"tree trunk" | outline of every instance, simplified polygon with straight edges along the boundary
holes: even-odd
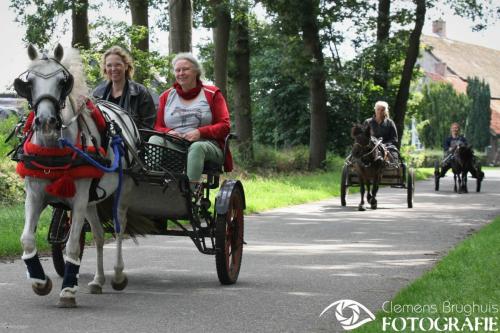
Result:
[[[73,0],[71,9],[72,11],[72,40],[71,45],[76,48],[89,49],[90,47],[90,43],[88,25],[88,9],[89,5],[88,0]]]
[[[169,51],[171,54],[175,54],[183,52],[192,52],[192,5],[191,0],[169,0],[169,16],[170,22],[169,45]]]
[[[243,160],[249,161],[253,159],[252,138],[251,104],[250,91],[250,51],[249,42],[248,19],[248,7],[244,4],[245,8],[241,12],[235,26],[236,39],[235,52],[235,59],[236,67],[234,79],[234,93],[235,119],[236,131],[239,138],[239,151]]]
[[[379,0],[378,6],[377,29],[377,42],[374,67],[375,72],[374,75],[374,84],[378,85],[384,89],[385,94],[388,86],[388,74],[390,66],[390,60],[387,54],[387,45],[389,37],[390,25],[390,0]]]
[[[312,170],[322,167],[326,158],[327,116],[324,59],[322,51],[322,47],[320,39],[317,18],[315,11],[318,7],[314,0],[302,1],[302,8],[301,23],[303,34],[303,39],[305,46],[305,52],[310,60],[311,66],[309,73],[309,79],[311,106],[310,133],[310,145],[309,168]]]
[[[129,5],[131,13],[132,25],[144,27],[149,30],[148,17],[148,0],[129,0]],[[149,52],[149,32],[147,32],[145,36],[141,39],[137,41],[132,46],[144,52]]]
[[[404,132],[404,122],[409,93],[410,86],[412,78],[414,66],[419,54],[420,38],[425,19],[426,7],[426,0],[416,0],[416,15],[415,26],[410,35],[408,47],[399,88],[396,98],[394,109],[394,119],[397,129],[399,138],[398,145],[400,147]]]
[[[228,71],[227,67],[228,59],[228,52],[231,22],[231,15],[229,9],[223,0],[215,0],[212,4],[214,7],[216,22],[216,26],[213,30],[213,38],[215,46],[214,63],[214,68],[215,84],[222,92],[227,99],[227,79]]]

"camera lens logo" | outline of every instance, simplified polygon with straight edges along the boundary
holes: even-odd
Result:
[[[320,315],[320,317],[333,307],[335,312],[335,316],[341,325],[344,330],[351,330],[359,327],[363,325],[368,322],[375,320],[375,317],[372,312],[363,305],[355,301],[351,300],[338,300],[325,308]],[[362,310],[369,316],[364,319],[360,319],[361,311]]]

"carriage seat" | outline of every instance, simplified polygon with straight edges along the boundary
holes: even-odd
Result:
[[[211,161],[205,161],[204,168],[202,173],[207,175],[207,186],[212,189],[218,188],[219,184],[220,176],[223,172],[223,164],[216,163]],[[238,138],[236,134],[230,133],[226,136],[225,140],[223,154],[223,161],[225,161],[226,155],[229,150],[229,144],[230,140]]]

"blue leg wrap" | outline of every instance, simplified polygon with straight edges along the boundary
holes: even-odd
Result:
[[[28,270],[29,278],[34,279],[41,280],[45,280],[46,278],[44,271],[39,259],[38,254],[35,254],[34,256],[28,259],[24,259],[24,261],[26,265]]]
[[[67,261],[65,264],[65,270],[63,282],[62,287],[62,289],[67,288],[72,288],[76,286],[78,286],[78,277],[80,265],[76,265],[72,263]]]

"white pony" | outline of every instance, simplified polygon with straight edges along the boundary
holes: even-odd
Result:
[[[80,249],[79,240],[85,218],[90,222],[97,250],[97,269],[93,280],[89,284],[90,292],[96,294],[101,293],[105,280],[103,268],[103,254],[104,232],[97,213],[96,204],[115,192],[119,184],[120,175],[116,172],[106,173],[80,159],[69,147],[61,148],[61,139],[79,148],[95,158],[123,163],[134,160],[132,156],[127,159],[115,160],[115,152],[121,151],[116,143],[113,152],[112,140],[103,140],[103,113],[109,126],[111,122],[117,132],[122,132],[120,137],[127,143],[128,151],[136,149],[136,145],[139,141],[139,133],[134,123],[125,111],[110,105],[98,105],[102,113],[100,118],[95,106],[87,99],[88,89],[85,83],[82,63],[77,50],[71,50],[63,61],[63,48],[59,45],[55,48],[53,56],[41,55],[30,45],[27,53],[32,61],[27,71],[14,81],[14,86],[18,94],[27,99],[32,109],[32,124],[27,133],[22,156],[17,168],[18,173],[25,178],[26,199],[25,204],[25,223],[21,239],[23,250],[22,258],[26,264],[34,292],[40,295],[46,295],[51,291],[52,283],[44,271],[38,257],[34,235],[41,212],[47,205],[59,204],[71,210],[72,223],[69,238],[66,245],[66,265],[58,307],[76,307],[75,297],[78,287],[78,276],[80,265]],[[114,289],[121,290],[127,285],[127,278],[123,271],[124,266],[121,249],[122,237],[125,230],[127,210],[126,200],[120,200],[116,210],[119,223],[117,235],[117,255],[112,285]],[[124,192],[130,191],[133,183],[130,177],[123,176],[122,188]],[[105,141],[110,141],[104,152],[101,146]]]

